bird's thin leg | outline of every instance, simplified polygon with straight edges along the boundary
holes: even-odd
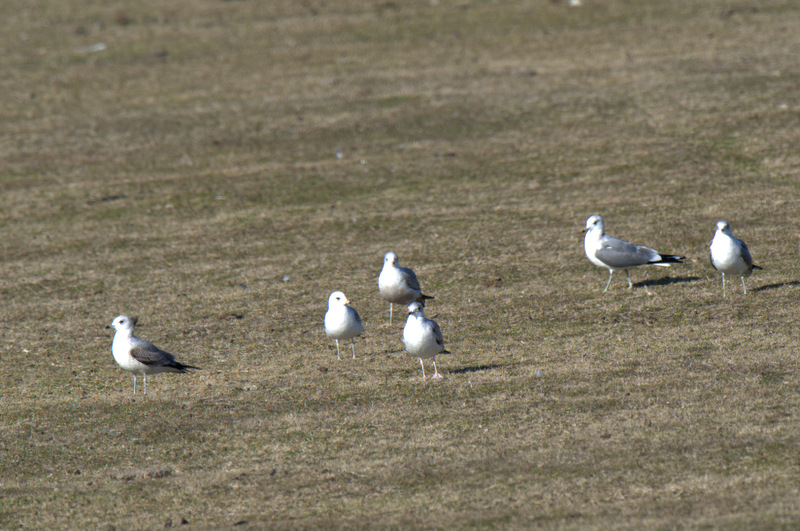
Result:
[[[146,374],[143,374],[143,385],[144,391],[143,389],[143,394],[146,394]]]
[[[725,296],[725,275],[726,274],[722,273],[722,279],[723,295],[723,299]]]
[[[632,288],[632,282],[627,269],[625,271],[627,280],[628,282],[628,289],[631,290]]]
[[[438,372],[435,361],[435,358],[433,361],[435,372],[433,376],[432,375],[432,379],[438,378],[442,378],[442,377]]]
[[[335,339],[337,350],[337,359],[340,360],[340,353],[338,339]]]
[[[134,373],[133,378],[133,383],[134,381],[133,389],[133,393],[135,396],[136,392],[136,376]]]
[[[390,302],[390,321],[389,325],[391,326],[392,322],[393,306],[393,303]]]
[[[353,339],[351,343],[352,353],[352,358],[355,359],[356,359],[355,353],[354,350],[354,344],[355,340]]]
[[[419,358],[420,363],[422,368],[423,380],[425,377],[424,365],[422,359],[423,358]]]
[[[743,287],[743,293],[746,294],[746,288],[744,279],[744,275],[742,275],[741,278],[742,283]]]
[[[610,284],[613,274],[613,270],[609,269],[609,278],[605,287],[602,293],[605,293],[607,290]]]

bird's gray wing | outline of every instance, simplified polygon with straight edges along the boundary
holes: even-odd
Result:
[[[740,254],[743,261],[747,264],[748,268],[752,268],[753,263],[752,262],[752,258],[748,248],[746,244],[741,240],[735,237],[735,241],[739,244]]]
[[[355,319],[358,323],[363,325],[360,316],[357,311],[353,308],[349,306],[348,307],[349,309],[352,313]]]
[[[417,278],[415,274],[411,269],[405,268],[400,268],[403,274],[405,280],[409,287],[413,290],[419,290],[421,289]]]
[[[646,264],[652,261],[660,259],[658,252],[650,248],[633,244],[611,236],[605,235],[601,239],[601,246],[596,253],[596,257],[608,266],[616,268],[624,268],[637,266]]]
[[[138,361],[146,365],[152,365],[156,366],[169,365],[174,363],[174,357],[171,353],[167,352],[144,340],[133,337],[132,341],[131,356]]]
[[[438,325],[435,321],[426,318],[426,324],[434,335],[436,343],[444,350],[444,346],[443,335]]]

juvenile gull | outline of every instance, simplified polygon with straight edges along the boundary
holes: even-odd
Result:
[[[403,332],[402,340],[409,355],[419,359],[422,369],[423,378],[425,378],[423,359],[432,358],[435,372],[432,378],[442,378],[436,367],[435,358],[437,354],[450,354],[444,347],[443,336],[437,323],[425,317],[423,313],[423,306],[418,302],[413,302],[408,307],[409,314]]]
[[[597,266],[608,268],[609,272],[609,278],[603,293],[608,289],[614,271],[624,270],[628,281],[629,289],[633,287],[628,271],[629,268],[644,265],[668,266],[672,263],[682,263],[684,256],[662,254],[651,248],[630,243],[606,234],[604,230],[604,222],[602,217],[598,215],[591,215],[586,222],[584,247],[587,257]]]
[[[750,275],[753,269],[763,269],[753,264],[751,255],[745,242],[733,236],[730,226],[727,221],[718,221],[716,225],[716,231],[710,246],[710,259],[712,266],[722,273],[723,297],[725,297],[725,274],[739,275],[741,279],[745,295],[746,289],[744,277]]]
[[[422,294],[419,283],[415,274],[411,269],[399,266],[397,255],[393,252],[386,252],[384,259],[384,264],[378,279],[379,290],[381,295],[390,303],[390,326],[392,322],[393,303],[407,305],[413,302],[420,302],[423,306],[426,299],[433,299],[434,297]]]
[[[132,319],[124,314],[115,318],[110,326],[116,330],[112,345],[112,353],[115,360],[120,367],[133,373],[134,381],[134,395],[136,391],[136,375],[142,375],[144,379],[144,394],[146,394],[146,375],[164,372],[171,372],[184,373],[188,369],[198,369],[200,368],[177,362],[172,354],[161,349],[152,344],[133,335],[134,324]]]
[[[325,315],[324,320],[324,325],[325,333],[330,337],[335,339],[337,350],[337,359],[340,359],[339,339],[352,339],[363,332],[363,326],[359,315],[356,310],[349,306],[349,301],[343,292],[339,291],[335,291],[329,296],[328,303],[328,310]],[[354,344],[354,339],[351,343],[353,358],[355,360]]]

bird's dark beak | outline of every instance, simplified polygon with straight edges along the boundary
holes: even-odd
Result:
[[[111,327],[112,326],[109,325],[105,326],[105,329],[110,329]]]

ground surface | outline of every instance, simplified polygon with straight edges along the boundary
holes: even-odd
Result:
[[[0,3],[0,294],[0,528],[155,527],[170,525],[312,528],[422,528],[795,527],[800,525],[800,366],[797,357],[799,294],[797,200],[800,184],[800,13],[794,1],[586,0],[578,7],[555,1],[155,1],[6,0]],[[401,351],[402,318],[388,327],[388,307],[376,290],[382,256],[390,249],[417,272],[452,355],[438,358],[442,381],[422,380],[418,363]],[[588,215],[603,214],[609,234],[688,256],[685,266],[632,271],[632,292],[619,274],[602,295],[607,274],[584,258],[581,231]],[[120,312],[138,316],[137,332],[203,371],[149,378],[147,395],[132,395],[132,377],[113,364],[109,323]],[[717,220],[727,219],[764,268],[749,279],[747,295],[736,280],[723,300],[720,279],[706,259]],[[357,359],[336,360],[334,345],[321,331],[328,293],[342,289],[363,316],[366,331],[356,344]]]

